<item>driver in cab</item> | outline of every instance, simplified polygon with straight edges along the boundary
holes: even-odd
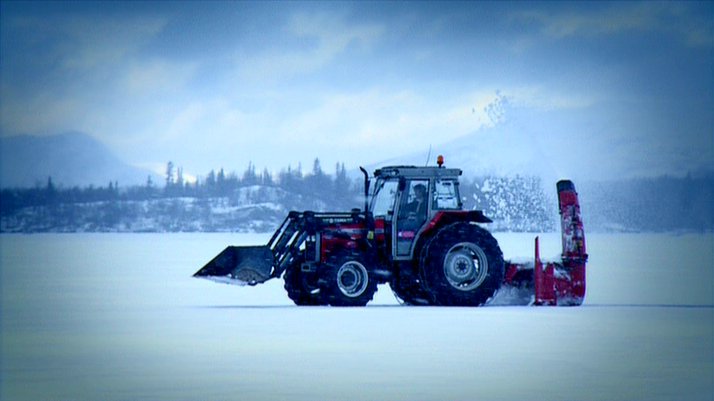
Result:
[[[422,184],[418,184],[413,187],[414,194],[414,199],[406,205],[406,213],[411,214],[413,213],[417,216],[422,220],[426,217],[427,206],[428,208],[426,193],[426,187]]]

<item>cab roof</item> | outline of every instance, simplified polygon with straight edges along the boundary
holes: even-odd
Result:
[[[376,170],[375,171],[373,176],[378,177],[386,178],[391,177],[420,178],[458,178],[462,173],[462,169],[452,168],[435,167],[399,166],[386,166]]]

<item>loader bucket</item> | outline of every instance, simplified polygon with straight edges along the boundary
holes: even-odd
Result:
[[[214,281],[231,284],[242,285],[255,285],[264,282],[272,277],[271,275],[274,259],[273,253],[268,246],[229,246],[199,270],[193,276],[199,278],[205,278]]]
[[[279,278],[287,267],[296,262],[297,255],[301,253],[301,247],[310,236],[306,230],[311,227],[314,242],[315,213],[307,211],[302,213],[291,211],[266,245],[262,246],[229,246],[225,249],[193,275],[192,277],[203,278],[218,282],[241,285],[254,285],[262,283],[272,278]],[[352,219],[352,213],[325,213],[320,216],[331,221]]]

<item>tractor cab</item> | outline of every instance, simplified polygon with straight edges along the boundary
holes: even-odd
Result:
[[[384,235],[384,241],[390,251],[393,260],[412,260],[415,243],[441,212],[463,210],[459,192],[459,183],[458,178],[463,172],[459,169],[450,169],[438,167],[390,166],[376,170],[371,203],[369,209],[375,221],[375,230],[378,242]]]

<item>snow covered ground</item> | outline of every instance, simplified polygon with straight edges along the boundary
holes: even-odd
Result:
[[[369,307],[354,309],[322,307],[302,308],[292,306],[278,279],[256,287],[234,287],[191,278],[191,274],[228,244],[263,244],[268,236],[244,234],[45,234],[0,236],[1,298],[0,400],[561,400],[714,400],[714,234],[592,234],[588,236],[589,266],[586,306],[574,308],[497,307],[469,308],[406,307],[398,305],[387,285],[382,287]],[[507,257],[532,255],[533,234],[496,234]],[[542,255],[558,255],[560,247],[559,234],[546,234],[541,237]]]

